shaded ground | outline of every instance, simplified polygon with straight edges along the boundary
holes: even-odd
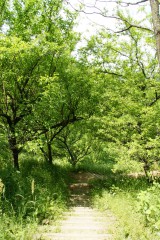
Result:
[[[71,176],[72,180],[72,184],[70,184],[70,200],[71,206],[91,206],[90,197],[90,191],[92,188],[92,181],[95,180],[101,179],[102,181],[104,178],[104,176],[97,174],[86,172],[80,172],[76,173],[72,173]]]
[[[70,189],[70,201],[71,211],[64,214],[64,220],[60,221],[60,225],[58,228],[54,226],[47,226],[45,230],[42,226],[41,229],[41,233],[36,234],[33,239],[40,240],[40,239],[49,240],[95,240],[108,240],[112,238],[110,231],[110,225],[112,225],[114,221],[114,217],[109,212],[105,212],[105,214],[99,212],[91,207],[90,198],[90,190],[93,186],[89,182],[95,179],[102,178],[100,175],[88,173],[80,172],[71,174],[72,182],[69,187]]]
[[[69,185],[70,189],[70,202],[71,206],[81,206],[85,207],[90,206],[90,191],[91,187],[90,180],[92,180],[95,178],[94,174],[82,172],[78,172],[80,173],[72,173],[71,176],[73,183]]]

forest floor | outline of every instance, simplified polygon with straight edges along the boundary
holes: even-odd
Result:
[[[99,211],[92,207],[90,196],[90,194],[92,187],[91,181],[98,178],[103,178],[101,175],[89,173],[81,172],[76,173],[71,173],[72,182],[69,187],[70,189],[70,209],[68,212],[64,213],[64,217],[57,226],[54,225],[40,226],[39,231],[33,238],[35,240],[77,240],[107,240],[112,239],[112,233],[113,227],[115,220],[115,218],[108,209],[103,213]]]

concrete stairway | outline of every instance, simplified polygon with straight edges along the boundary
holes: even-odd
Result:
[[[39,239],[52,240],[107,240],[111,239],[112,236],[108,232],[109,225],[112,220],[112,216],[104,216],[104,215],[89,207],[73,207],[72,211],[68,213],[65,214],[65,218],[62,222],[61,220],[61,225],[58,232],[53,232],[57,230],[55,229],[51,228],[51,232],[48,232],[37,235],[37,240]]]
[[[48,226],[45,232],[42,226],[41,232],[35,235],[33,239],[36,240],[109,240],[113,238],[109,231],[110,225],[114,223],[114,218],[109,213],[105,214],[101,213],[90,207],[90,201],[89,196],[90,186],[87,181],[83,183],[84,179],[83,176],[78,177],[76,174],[76,182],[70,185],[70,193],[71,211],[64,214],[64,220],[60,221],[60,225],[57,229],[55,226]]]

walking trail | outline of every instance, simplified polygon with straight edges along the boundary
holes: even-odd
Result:
[[[112,235],[110,231],[111,227],[115,220],[109,211],[104,213],[102,213],[91,207],[89,196],[91,186],[89,183],[90,180],[95,179],[98,175],[87,173],[78,172],[80,173],[72,174],[73,183],[70,186],[70,193],[71,211],[64,214],[64,219],[60,223],[58,229],[54,226],[47,226],[47,231],[41,231],[42,233],[36,235],[35,240],[112,240]]]

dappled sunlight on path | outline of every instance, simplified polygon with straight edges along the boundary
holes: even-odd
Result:
[[[90,185],[89,181],[95,178],[96,176],[92,174],[88,173],[83,173],[79,172],[81,173],[72,174],[73,183],[70,186],[70,199],[71,211],[64,214],[64,220],[61,221],[58,230],[55,226],[50,226],[50,230],[36,235],[34,239],[38,240],[42,239],[47,240],[107,240],[112,239],[112,235],[110,232],[110,225],[114,224],[114,219],[112,215],[108,212],[102,213],[92,208],[90,202],[90,190],[92,186]]]

